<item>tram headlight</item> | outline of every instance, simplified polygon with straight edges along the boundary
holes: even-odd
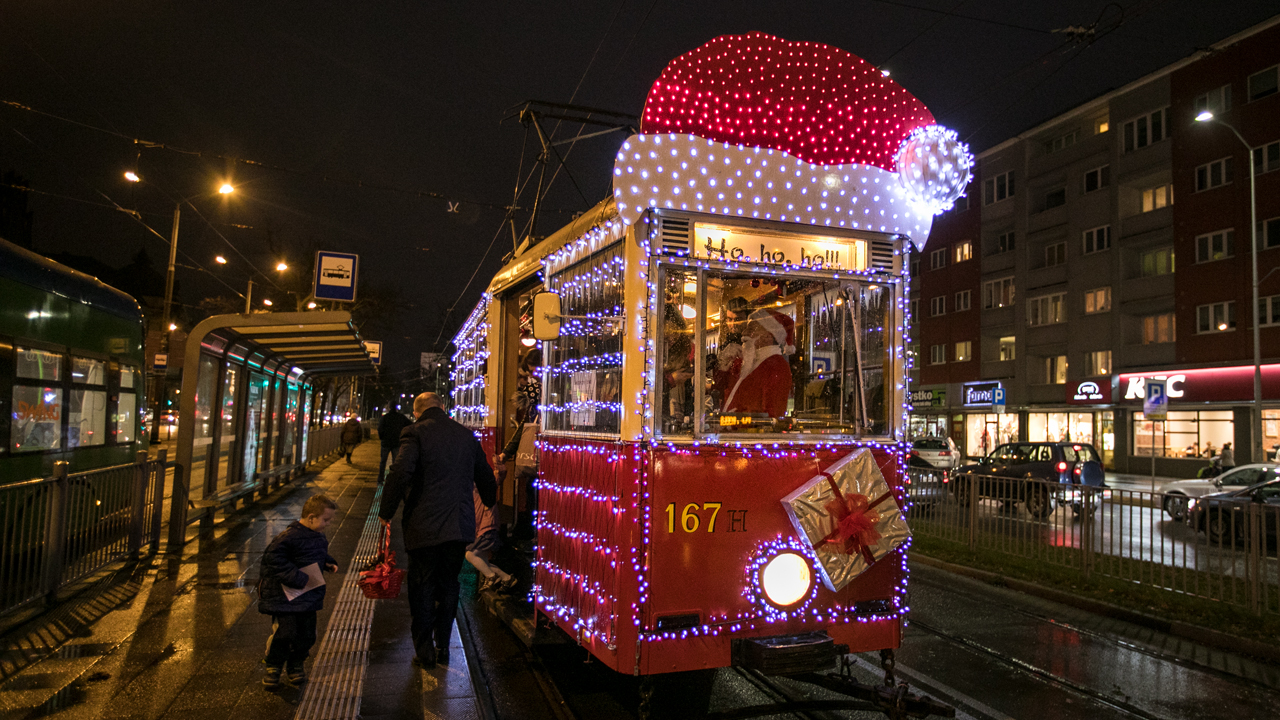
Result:
[[[766,598],[776,606],[784,608],[798,603],[809,594],[813,581],[813,574],[808,561],[798,553],[784,552],[777,555],[767,562],[761,571],[760,584]]]

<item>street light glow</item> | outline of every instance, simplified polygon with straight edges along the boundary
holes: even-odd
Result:
[[[1206,110],[1199,113],[1195,118],[1196,121],[1201,122],[1205,122],[1213,119],[1215,115],[1211,112]]]
[[[126,171],[124,174],[125,179],[131,182],[137,183],[141,181],[140,177],[136,173],[132,171]]]
[[[273,301],[268,298],[264,298],[262,303],[266,306],[272,306],[272,302]]]
[[[219,187],[218,192],[225,195],[230,194],[234,192],[234,187],[228,183],[224,183]]]
[[[281,272],[288,270],[288,266],[285,262],[281,261],[276,265],[276,271]]]
[[[169,331],[173,331],[177,329],[177,325],[174,323],[170,323],[168,327]]]
[[[215,256],[215,261],[219,264],[226,265],[227,261],[225,257],[221,255]]]
[[[317,306],[316,302],[312,301],[311,301],[307,303],[307,309],[315,309]]]

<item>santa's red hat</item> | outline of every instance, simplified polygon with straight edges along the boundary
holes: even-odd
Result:
[[[772,335],[779,346],[783,354],[788,355],[796,353],[795,342],[794,320],[784,313],[768,308],[763,308],[754,312],[749,316],[749,320],[757,323]]]
[[[623,223],[634,224],[646,209],[659,208],[904,235],[922,249],[936,214],[948,209],[970,183],[973,157],[955,132],[938,125],[925,105],[877,68],[849,53],[820,43],[794,42],[756,32],[718,37],[672,61],[652,86],[644,107],[641,134],[629,137],[614,160],[614,195]]]

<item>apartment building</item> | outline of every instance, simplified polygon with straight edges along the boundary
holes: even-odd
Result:
[[[1238,464],[1249,460],[1253,370],[1249,155],[1254,154],[1256,199],[1265,448],[1280,444],[1280,271],[1280,215],[1280,97],[1280,15],[981,152],[967,199],[939,219],[923,253],[913,253],[912,432],[918,435],[949,434],[970,455],[982,454],[1007,441],[1071,440],[1094,443],[1112,469],[1148,473],[1154,460],[1158,475],[1191,476],[1204,464],[1203,451],[1233,442]],[[1142,416],[1143,378],[1167,377],[1171,402],[1168,420],[1151,423]],[[1205,109],[1216,114],[1211,122],[1194,120]],[[1004,390],[1005,406],[995,406],[996,387]],[[1242,143],[1223,121],[1240,131]]]

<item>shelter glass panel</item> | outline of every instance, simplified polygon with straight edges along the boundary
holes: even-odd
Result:
[[[623,272],[626,265],[619,245],[552,276],[547,283],[549,290],[560,294],[563,319],[559,338],[544,343],[543,425],[547,430],[619,433],[621,417],[621,377],[623,342]]]
[[[294,458],[294,447],[296,428],[298,417],[299,388],[292,383],[288,384],[286,405],[282,421],[282,463],[292,463]]]
[[[233,457],[236,440],[236,417],[238,401],[239,380],[242,369],[228,362],[225,371],[219,411],[221,424],[217,454],[218,459],[216,480],[218,484],[231,481],[231,469],[230,462]]]

